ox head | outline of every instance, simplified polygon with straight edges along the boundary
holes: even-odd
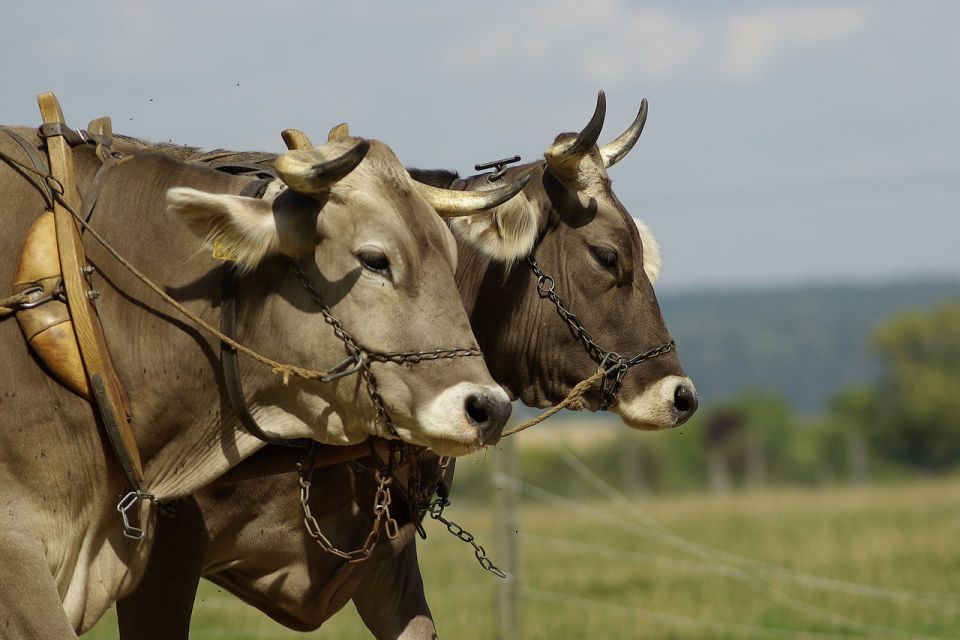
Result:
[[[504,203],[524,186],[518,183],[494,192],[454,192],[416,184],[387,146],[379,142],[339,135],[317,148],[289,151],[274,162],[282,182],[273,183],[262,199],[176,188],[167,192],[168,208],[196,233],[231,253],[240,270],[238,336],[241,341],[277,359],[324,371],[351,354],[331,323],[322,318],[318,298],[331,309],[332,316],[365,352],[416,352],[477,346],[453,280],[457,257],[456,242],[438,214],[461,216]],[[509,398],[492,380],[481,357],[454,357],[410,363],[375,362],[370,365],[375,387],[392,422],[393,434],[378,415],[367,380],[356,374],[325,384],[294,379],[284,386],[262,366],[244,372],[250,408],[266,431],[284,438],[308,436],[325,443],[344,444],[361,441],[370,435],[399,438],[456,456],[496,440],[509,414]]]
[[[628,368],[615,395],[606,395],[610,406],[629,426],[645,429],[670,428],[684,423],[697,407],[696,389],[682,369],[661,315],[653,287],[660,270],[660,250],[648,228],[629,214],[612,190],[607,169],[624,157],[635,144],[646,120],[647,106],[645,99],[633,124],[609,145],[596,145],[605,115],[605,96],[600,92],[593,118],[579,134],[560,134],[545,153],[545,161],[515,167],[506,173],[506,180],[528,175],[530,181],[520,196],[486,213],[452,221],[454,233],[494,262],[485,270],[481,261],[462,259],[458,276],[462,286],[476,278],[477,298],[466,301],[474,322],[474,329],[494,377],[527,405],[543,407],[561,400],[576,383],[595,372],[604,352],[615,352],[626,359],[667,346],[668,352]],[[563,321],[552,299],[540,296],[528,256],[551,278],[540,282],[548,289],[552,288],[576,322]],[[570,327],[578,322],[601,349],[590,354],[581,335]],[[601,408],[605,398],[597,388],[586,397],[590,408]],[[481,176],[466,180],[474,188],[487,180]]]

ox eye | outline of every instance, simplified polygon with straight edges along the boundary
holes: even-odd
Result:
[[[390,276],[390,263],[388,257],[382,251],[374,249],[363,249],[356,255],[364,268],[389,278]]]
[[[618,259],[617,252],[614,250],[606,247],[590,246],[589,248],[592,255],[599,264],[606,269],[612,272],[616,272]]]

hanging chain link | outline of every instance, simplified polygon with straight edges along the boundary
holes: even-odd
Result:
[[[312,455],[308,456],[308,463],[298,464],[300,500],[304,514],[304,522],[308,533],[325,552],[351,563],[360,563],[370,558],[380,539],[381,526],[388,539],[395,539],[399,534],[399,523],[391,512],[394,489],[398,490],[408,503],[411,522],[426,537],[419,521],[427,514],[433,519],[443,524],[449,533],[472,546],[477,560],[483,569],[504,579],[507,575],[492,562],[483,546],[477,543],[474,535],[455,522],[444,517],[444,509],[450,505],[449,499],[443,496],[430,500],[437,490],[451,458],[445,456],[439,457],[436,463],[436,471],[430,483],[424,483],[420,468],[420,456],[427,450],[401,443],[392,446],[385,463],[374,453],[375,466],[369,467],[355,460],[350,464],[359,472],[371,474],[377,486],[373,503],[371,526],[361,546],[353,550],[345,551],[333,544],[323,532],[317,519],[313,516],[310,504],[313,470]],[[393,474],[394,468],[402,465],[406,466],[408,474],[406,491],[400,487]]]
[[[421,512],[428,514],[433,519],[445,525],[448,532],[462,541],[470,544],[474,549],[474,555],[482,568],[501,578],[508,577],[502,570],[498,568],[488,556],[483,546],[477,543],[474,535],[455,522],[444,517],[443,513],[445,508],[450,505],[449,499],[440,497],[428,503]]]
[[[300,499],[304,514],[304,523],[308,533],[324,551],[352,563],[359,563],[368,559],[374,551],[380,536],[381,523],[388,538],[395,539],[399,534],[399,525],[390,512],[392,497],[391,487],[393,483],[393,477],[388,473],[384,473],[377,469],[373,472],[377,487],[372,507],[373,519],[370,529],[361,547],[346,552],[335,546],[323,532],[317,519],[313,516],[310,503],[312,480],[314,469],[311,454],[308,464],[298,464]]]
[[[558,315],[568,326],[575,340],[579,341],[589,356],[607,372],[601,383],[601,410],[607,410],[614,401],[628,370],[632,367],[675,350],[676,344],[671,341],[630,358],[625,357],[615,351],[602,349],[596,342],[574,313],[568,310],[559,295],[555,291],[556,283],[553,277],[543,273],[531,252],[526,259],[537,280],[537,291],[539,296],[549,300],[555,305]]]

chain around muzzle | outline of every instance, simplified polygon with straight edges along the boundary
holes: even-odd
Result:
[[[291,260],[292,266],[301,284],[311,296],[318,307],[324,320],[333,330],[336,336],[343,344],[349,355],[334,367],[325,378],[320,378],[320,382],[329,382],[356,373],[365,381],[368,394],[375,408],[378,418],[392,437],[399,437],[384,401],[378,390],[377,380],[370,367],[371,363],[416,364],[424,361],[464,357],[479,357],[484,354],[476,347],[465,348],[460,347],[411,352],[380,352],[364,349],[333,315],[329,307],[324,301],[320,293],[298,262]]]
[[[615,351],[602,349],[582,324],[574,313],[568,310],[555,290],[555,280],[542,271],[531,252],[526,259],[537,279],[537,293],[542,298],[549,299],[555,306],[558,314],[567,325],[575,339],[581,344],[589,356],[603,368],[606,373],[600,384],[601,401],[599,410],[607,410],[614,402],[628,370],[632,367],[675,350],[675,342],[671,341],[630,358],[621,355]]]

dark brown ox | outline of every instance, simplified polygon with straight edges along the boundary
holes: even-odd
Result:
[[[652,287],[660,271],[660,250],[646,226],[631,217],[613,191],[607,169],[624,157],[638,140],[648,111],[645,100],[633,124],[612,143],[596,147],[605,112],[605,98],[601,91],[592,121],[578,134],[561,134],[545,153],[545,160],[508,169],[503,180],[529,177],[529,183],[518,198],[476,217],[453,220],[452,229],[461,242],[457,281],[475,333],[496,381],[529,406],[544,407],[561,400],[576,383],[592,374],[600,363],[590,355],[551,302],[538,296],[537,281],[524,259],[532,255],[544,273],[552,277],[556,292],[601,349],[629,358],[671,343]],[[610,406],[628,426],[644,429],[672,428],[685,422],[697,407],[696,393],[674,350],[629,368]],[[441,186],[482,189],[488,178],[480,176],[459,180],[455,174],[412,171],[414,177]],[[597,388],[586,397],[593,410],[603,401]]]
[[[597,367],[547,300],[540,300],[530,269],[520,260],[532,251],[543,270],[554,277],[562,297],[602,346],[627,354],[642,353],[670,341],[651,287],[660,270],[659,251],[646,226],[630,217],[611,190],[605,168],[624,157],[639,137],[646,115],[646,102],[631,127],[608,146],[595,147],[604,105],[602,93],[593,120],[580,136],[562,135],[546,154],[548,160],[512,169],[507,176],[533,176],[519,199],[480,216],[454,222],[461,255],[457,281],[488,364],[497,381],[529,405],[538,406],[561,399],[576,382],[592,373]],[[430,640],[437,635],[425,596],[416,554],[414,529],[409,512],[400,514],[405,523],[397,540],[382,543],[365,564],[347,564],[320,549],[302,526],[296,473],[226,484],[203,491],[172,519],[162,522],[166,528],[144,579],[131,596],[118,604],[123,639],[187,638],[194,596],[201,573],[289,628],[313,631],[351,599],[368,627],[378,639]],[[613,407],[629,426],[660,429],[681,424],[696,410],[696,393],[673,351],[629,369]],[[326,534],[342,547],[353,548],[366,536],[375,486],[347,463],[325,470],[312,505]],[[411,171],[415,177],[451,187],[458,180],[454,174]],[[583,156],[551,159],[571,147]],[[482,175],[460,183],[477,187],[487,182]],[[594,407],[602,400],[596,391],[590,397]]]
[[[325,322],[291,264],[298,264],[340,322],[367,350],[400,351],[473,346],[474,340],[454,283],[456,249],[453,237],[389,148],[377,142],[347,137],[311,151],[290,152],[275,163],[289,190],[273,189],[265,200],[236,196],[250,180],[149,153],[133,152],[109,171],[92,222],[119,251],[194,312],[215,325],[218,314],[221,266],[199,248],[196,234],[222,242],[241,264],[237,330],[241,342],[278,360],[321,370],[344,358],[344,345]],[[145,564],[152,536],[138,543],[123,537],[115,504],[130,489],[87,403],[55,382],[32,357],[14,321],[0,322],[0,407],[4,425],[0,435],[0,574],[6,577],[0,602],[0,635],[6,638],[68,639],[88,629],[112,602],[134,586]],[[144,489],[163,502],[193,494],[264,445],[244,430],[226,405],[216,340],[192,327],[88,239],[88,255],[101,296],[97,305],[119,375],[129,392],[136,436],[144,463]],[[459,357],[406,366],[373,364],[382,396],[398,432],[409,441],[458,454],[497,437],[510,408],[505,394],[493,383],[480,357]],[[270,435],[346,443],[384,434],[364,387],[352,376],[328,385],[294,380],[287,386],[267,368],[241,361],[251,411]],[[0,282],[11,282],[19,244],[45,203],[29,174],[0,160],[0,199],[4,231],[0,238]],[[429,192],[458,213],[503,199]],[[81,193],[100,164],[91,146],[75,149]],[[0,152],[26,163],[28,158],[9,136],[0,133]],[[153,508],[141,502],[140,521],[149,524]],[[32,131],[18,129],[31,145],[41,146]]]

